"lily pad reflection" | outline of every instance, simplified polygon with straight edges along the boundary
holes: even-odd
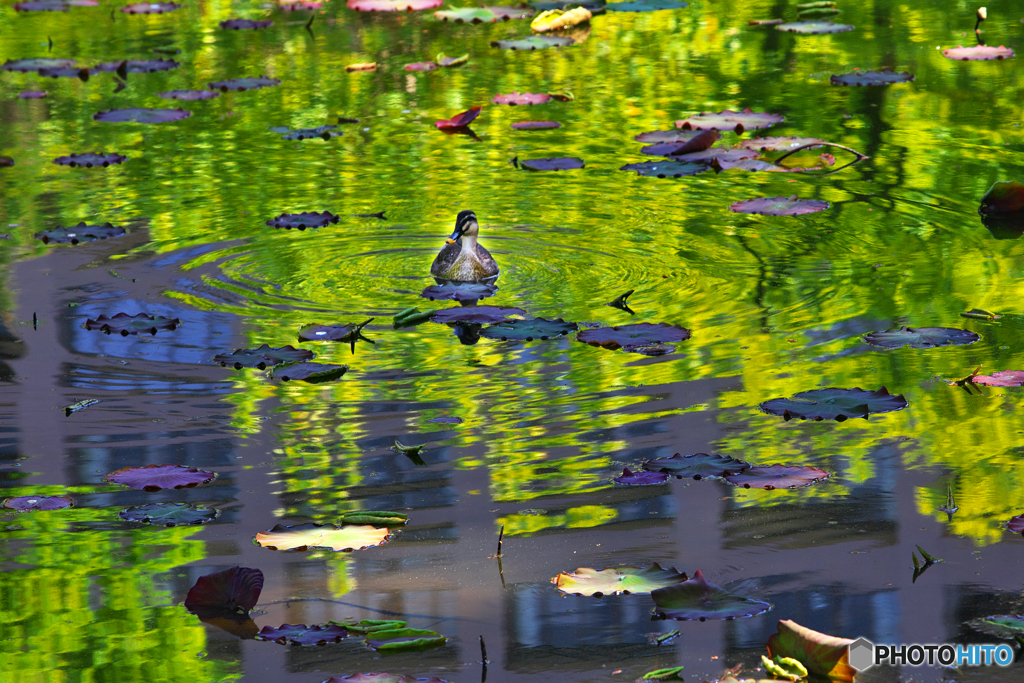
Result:
[[[749,467],[748,463],[723,455],[699,453],[685,456],[677,453],[668,458],[658,458],[644,463],[644,469],[651,472],[664,472],[682,478],[691,478],[697,480],[707,477],[722,477],[741,472]]]

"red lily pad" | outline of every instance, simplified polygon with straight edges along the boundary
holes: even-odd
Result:
[[[313,384],[336,380],[342,377],[349,370],[347,365],[335,365],[316,363],[296,363],[294,364],[280,365],[275,367],[272,373],[272,377],[284,381],[303,381]]]
[[[75,65],[75,60],[71,59],[43,58],[27,58],[25,59],[9,60],[0,66],[0,70],[27,73],[44,69],[71,67]]]
[[[1024,210],[1024,184],[1016,181],[996,181],[982,198],[979,212],[983,214],[1014,213]]]
[[[220,96],[221,92],[209,90],[174,90],[157,93],[157,96],[165,99],[169,99],[185,101],[192,101],[212,99]]]
[[[171,12],[181,8],[183,6],[172,2],[143,2],[128,5],[119,9],[120,12],[128,14],[161,14]]]
[[[633,472],[628,468],[624,468],[622,475],[612,479],[616,484],[627,485],[657,485],[666,482],[671,476],[667,474],[658,472],[642,471]]]
[[[659,618],[681,620],[733,619],[749,617],[764,613],[772,608],[772,604],[733,594],[718,586],[707,582],[704,578],[701,570],[697,570],[692,578],[687,581],[652,591],[651,595],[655,603],[655,613]]]
[[[375,650],[386,652],[399,652],[419,650],[442,646],[446,643],[446,638],[438,633],[430,630],[405,628],[395,628],[397,629],[377,630],[369,632],[366,637],[366,644]]]
[[[870,391],[857,388],[852,389],[830,388],[801,392],[794,395],[792,399],[778,398],[761,403],[760,408],[766,413],[783,417],[788,421],[795,418],[816,420],[833,419],[840,422],[857,417],[867,418],[869,414],[877,414],[898,411],[906,407],[908,402],[903,395],[892,395],[883,387],[876,391]]]
[[[519,161],[520,166],[528,170],[535,171],[552,171],[581,169],[585,167],[585,160],[575,157],[556,157],[554,158],[526,159]]]
[[[229,354],[218,354],[212,359],[223,366],[232,365],[236,370],[244,367],[262,369],[284,363],[312,360],[316,355],[307,349],[297,349],[289,345],[278,348],[272,348],[265,344],[255,349],[242,349],[236,350]]]
[[[733,130],[738,133],[742,133],[746,130],[763,129],[785,121],[785,117],[782,115],[763,112],[753,112],[749,106],[741,111],[724,110],[718,113],[710,112],[704,112],[675,122],[676,127],[685,130]]]
[[[747,463],[724,455],[698,453],[684,456],[678,453],[668,458],[658,458],[644,463],[643,468],[648,471],[665,473],[682,478],[691,478],[695,480],[700,480],[707,477],[721,477],[742,472],[751,466]]]
[[[112,72],[116,72],[120,69],[122,64],[126,64],[125,68],[128,73],[149,73],[167,71],[181,66],[177,61],[168,59],[154,59],[152,60],[125,60],[100,63],[93,67],[93,71]]]
[[[102,314],[95,319],[88,319],[84,325],[86,330],[99,330],[107,334],[118,333],[122,336],[135,335],[144,332],[154,335],[160,330],[174,331],[181,323],[178,318],[169,318],[162,316],[152,316],[143,312],[133,316],[123,313],[119,313],[111,317]]]
[[[988,375],[976,375],[971,379],[974,383],[988,386],[1013,387],[1024,385],[1024,371],[998,371]]]
[[[233,91],[245,91],[259,89],[267,87],[277,86],[282,82],[278,79],[262,76],[258,77],[252,77],[240,78],[211,82],[208,85],[210,88],[224,92]]]
[[[739,473],[727,475],[723,478],[730,483],[745,488],[758,488],[768,490],[780,489],[785,488],[789,489],[808,486],[813,483],[827,479],[831,476],[829,472],[818,468],[776,464],[768,466],[753,466]]]
[[[490,42],[490,46],[503,49],[530,51],[555,47],[564,47],[569,46],[575,43],[574,39],[567,37],[542,35],[532,35],[524,38],[512,40],[495,40]]]
[[[762,138],[756,138],[740,141],[737,146],[742,148],[762,151],[771,151],[784,152],[808,145],[813,145],[820,146],[825,142],[817,138],[795,137],[766,137]]]
[[[435,62],[418,62],[416,63],[412,63],[405,65],[404,69],[407,71],[412,71],[427,72],[436,70],[441,67]]]
[[[134,489],[154,492],[164,489],[172,489],[193,488],[200,484],[208,483],[216,477],[216,473],[178,465],[152,465],[141,467],[127,467],[108,474],[104,478],[105,482],[124,485]]]
[[[440,21],[450,21],[454,23],[471,23],[475,24],[484,23],[492,23],[497,21],[498,17],[487,8],[465,7],[456,9],[434,12],[433,17]]]
[[[39,496],[21,496],[8,498],[4,500],[2,508],[14,510],[25,512],[30,511],[46,511],[67,508],[73,506],[74,502],[72,498],[68,496],[52,495],[43,495]]]
[[[531,105],[547,103],[551,100],[551,96],[547,94],[522,93],[514,92],[509,94],[500,94],[493,97],[491,101],[493,104],[506,105]]]
[[[129,507],[119,513],[119,517],[124,521],[138,522],[154,526],[161,526],[172,527],[204,524],[214,520],[219,515],[219,510],[198,507],[187,503],[178,503],[168,502]]]
[[[264,575],[259,569],[235,566],[231,568],[199,577],[186,596],[184,606],[191,613],[200,615],[225,613],[244,615],[254,608],[257,603],[264,584]]]
[[[474,106],[469,109],[454,116],[450,119],[446,120],[440,120],[435,122],[435,126],[440,129],[462,128],[467,126],[478,117],[481,111],[481,106]]]
[[[708,164],[701,162],[685,162],[669,160],[629,164],[622,166],[619,170],[636,170],[640,176],[663,178],[676,178],[703,173],[711,168]]]
[[[448,681],[434,677],[426,679],[409,676],[397,675],[384,672],[372,672],[370,673],[358,673],[342,677],[332,677],[323,682],[326,683],[448,683]]]
[[[59,165],[64,165],[74,167],[83,167],[87,168],[96,167],[106,167],[112,164],[119,164],[128,159],[126,156],[115,153],[100,154],[96,153],[83,153],[59,157],[53,161]]]
[[[76,226],[70,227],[60,227],[35,233],[34,237],[40,240],[45,244],[51,243],[76,245],[80,243],[113,238],[124,236],[127,232],[122,228],[107,223],[100,226],[89,226],[81,223]]]
[[[523,341],[546,340],[565,335],[578,329],[578,325],[573,322],[566,322],[560,318],[549,320],[541,318],[533,318],[524,320],[518,319],[504,321],[484,328],[480,334],[486,338],[504,341]]]
[[[953,328],[931,327],[912,328],[904,326],[897,330],[890,330],[870,333],[864,336],[863,340],[869,344],[889,349],[894,349],[906,346],[918,349],[934,348],[944,346],[973,344],[980,339],[979,335],[971,331]]]
[[[274,22],[271,20],[232,19],[219,22],[221,29],[238,30],[252,30],[270,27]]]
[[[18,94],[18,99],[42,99],[47,97],[47,91],[25,91]]]
[[[780,24],[776,26],[776,30],[807,35],[832,34],[852,31],[856,27],[852,25],[842,24],[826,21],[810,21],[806,22],[793,22]]]
[[[678,584],[687,580],[686,574],[678,572],[674,568],[664,569],[656,562],[650,567],[643,568],[633,567],[621,567],[597,570],[592,568],[579,568],[573,573],[562,572],[550,581],[562,592],[575,595],[601,597],[605,595],[650,593],[654,590]]]
[[[277,228],[305,230],[307,227],[312,228],[324,227],[330,224],[336,224],[341,219],[336,215],[325,211],[323,212],[305,212],[293,214],[282,214],[265,222],[266,225]]]
[[[561,127],[561,123],[550,121],[535,121],[522,121],[511,124],[511,127],[516,130],[531,130],[556,129]]]
[[[494,295],[498,289],[493,285],[485,283],[464,283],[447,282],[428,286],[419,295],[432,301],[439,300],[470,301],[489,297]]]
[[[434,9],[443,5],[444,0],[348,0],[347,7],[357,11],[400,12]]]
[[[484,8],[488,10],[500,19],[507,21],[513,19],[521,19],[528,18],[534,15],[536,11],[534,8],[524,5],[518,6],[485,6]]]
[[[913,81],[915,76],[908,72],[897,73],[892,71],[858,71],[851,73],[831,76],[830,81],[833,85],[848,86],[880,86]]]
[[[37,72],[41,77],[62,78],[78,78],[84,82],[88,81],[90,74],[90,69],[74,66],[69,67],[41,68]]]
[[[470,323],[499,323],[514,315],[527,315],[523,309],[512,307],[478,306],[461,307],[442,309],[434,312],[430,319],[434,322],[445,323],[465,322]]]
[[[635,324],[582,330],[577,336],[578,341],[612,350],[622,349],[628,352],[639,353],[646,355],[661,355],[675,350],[668,344],[690,339],[691,331],[680,326],[663,323],[639,323]]]
[[[831,206],[829,202],[821,200],[801,200],[795,195],[788,197],[773,197],[759,198],[737,202],[729,206],[731,212],[775,216],[790,216],[814,213],[826,210]]]
[[[258,640],[272,641],[282,645],[305,646],[324,646],[330,643],[336,643],[348,637],[349,633],[344,627],[333,624],[307,626],[303,624],[293,625],[285,624],[276,628],[268,626],[263,627],[257,636]]]
[[[857,672],[850,666],[848,657],[849,647],[854,641],[850,639],[829,636],[801,626],[790,620],[779,620],[777,627],[778,633],[771,636],[767,644],[770,656],[774,658],[791,657],[801,662],[812,676],[818,676],[829,679],[835,683],[843,683],[852,682]]]
[[[1007,530],[1016,533],[1024,533],[1024,515],[1020,515],[1012,518],[1007,522]],[[4,507],[7,507],[6,502]]]
[[[182,109],[126,108],[102,111],[93,115],[93,120],[104,122],[163,123],[185,119],[191,116],[191,112]]]
[[[980,61],[999,60],[1013,58],[1015,55],[1012,49],[1002,46],[994,47],[996,46],[977,45],[979,46],[950,48],[942,50],[943,56],[951,59],[965,61]]]

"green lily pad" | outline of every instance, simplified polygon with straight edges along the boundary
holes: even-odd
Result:
[[[218,516],[219,510],[202,508],[186,503],[160,503],[129,507],[119,513],[119,517],[126,521],[139,522],[156,526],[180,526],[204,524],[213,520]]]
[[[780,398],[767,401],[760,404],[760,408],[768,414],[782,416],[788,421],[795,418],[816,420],[833,419],[840,422],[857,417],[867,418],[869,414],[874,414],[898,411],[907,407],[908,402],[903,395],[892,395],[883,387],[876,391],[870,391],[857,388],[852,389],[830,388],[801,392],[794,395],[792,399]]]
[[[490,42],[490,46],[502,49],[519,50],[529,51],[549,48],[570,46],[575,42],[572,38],[555,36],[546,36],[532,35],[524,38],[512,40],[496,40]]]
[[[285,382],[293,380],[298,381],[303,381],[314,384],[339,379],[347,372],[349,366],[302,362],[276,366],[272,372],[271,377]]]
[[[731,593],[716,585],[706,582],[701,571],[697,570],[693,578],[687,581],[652,591],[651,595],[655,603],[655,613],[659,618],[682,620],[731,619],[749,617],[764,613],[772,608],[771,604]]]
[[[366,642],[373,649],[383,652],[401,652],[425,649],[442,646],[446,643],[446,638],[434,631],[421,629],[402,628],[397,629],[374,631],[367,635]]]
[[[619,170],[635,170],[640,176],[663,178],[677,178],[699,174],[709,170],[711,166],[702,162],[688,162],[660,160],[623,165]]]
[[[492,325],[485,328],[480,333],[483,337],[505,341],[523,341],[546,340],[567,334],[579,328],[575,322],[566,322],[560,318],[552,320],[538,318],[525,320],[510,320]]]
[[[467,7],[440,11],[433,13],[434,18],[440,21],[450,21],[454,23],[474,23],[474,24],[495,22],[499,19],[494,13],[485,8]]]
[[[994,615],[992,616],[982,617],[967,621],[966,624],[973,629],[1001,639],[1013,639],[1024,636],[1024,615]]]
[[[690,478],[697,480],[707,477],[722,477],[739,473],[750,467],[748,463],[724,455],[698,453],[684,456],[677,453],[668,458],[658,458],[644,463],[643,467],[646,471],[667,473],[682,478]]]
[[[678,0],[639,0],[632,2],[609,3],[605,5],[606,11],[619,12],[650,12],[664,10],[671,10],[682,9],[688,6],[689,3]]]
[[[644,568],[632,567],[622,567],[605,569],[579,568],[573,573],[563,572],[550,580],[562,592],[576,595],[600,597],[604,595],[625,594],[641,594],[683,582],[687,580],[686,575],[673,569],[663,569],[656,562],[652,566]]]
[[[349,631],[355,633],[366,634],[378,631],[401,629],[407,627],[407,622],[396,620],[362,620],[357,623],[353,623],[333,620],[329,623],[343,627]]]
[[[971,331],[952,328],[930,327],[912,328],[903,326],[898,330],[889,330],[882,332],[873,332],[864,336],[863,340],[869,344],[889,349],[894,349],[906,346],[918,349],[925,349],[943,346],[972,344],[980,339],[979,335]]]
[[[212,359],[224,366],[231,364],[236,370],[245,367],[262,369],[283,363],[307,361],[314,358],[315,354],[305,349],[296,349],[290,345],[279,348],[272,348],[265,344],[255,349],[240,349],[228,354],[218,354]]]

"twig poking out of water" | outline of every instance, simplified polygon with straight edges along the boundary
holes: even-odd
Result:
[[[34,311],[33,314],[33,329],[37,331],[37,315]]]
[[[504,529],[504,524],[502,524],[501,528],[499,533],[498,546],[497,552],[495,557],[500,559],[502,555],[502,544]]]

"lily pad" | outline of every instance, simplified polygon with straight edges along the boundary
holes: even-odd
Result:
[[[307,626],[303,624],[293,625],[285,624],[279,627],[264,626],[256,637],[259,640],[272,641],[282,645],[305,646],[324,646],[330,643],[336,643],[348,637],[349,633],[344,627],[333,624]]]
[[[776,216],[786,216],[803,215],[823,211],[831,207],[829,202],[821,200],[801,200],[795,195],[788,197],[773,197],[759,198],[742,201],[730,205],[730,211],[741,213]]]
[[[752,466],[740,473],[727,475],[723,478],[730,483],[745,488],[758,488],[768,490],[785,488],[789,489],[807,486],[830,477],[830,472],[817,468],[776,464],[767,466]]]
[[[578,325],[573,322],[566,322],[560,318],[549,320],[541,318],[523,319],[510,320],[492,325],[485,328],[481,331],[480,335],[487,338],[505,341],[523,341],[546,340],[565,335],[578,329]]]
[[[119,9],[120,12],[128,14],[160,14],[175,11],[183,6],[173,2],[143,2],[128,5]]]
[[[730,619],[749,617],[764,613],[772,608],[772,604],[733,594],[718,586],[707,582],[704,578],[701,570],[697,570],[692,579],[670,586],[654,590],[651,594],[656,606],[655,611],[656,616],[665,619],[685,620]]]
[[[570,9],[552,9],[544,11],[534,17],[530,25],[531,30],[541,33],[560,30],[566,30],[583,23],[589,22],[593,15],[589,10],[582,6],[578,6]]]
[[[349,370],[347,365],[335,365],[303,362],[299,363],[276,366],[272,372],[272,377],[284,381],[303,381],[313,384],[336,380],[342,377]]]
[[[105,482],[124,485],[131,488],[151,492],[155,492],[164,489],[172,489],[193,488],[200,484],[208,483],[216,477],[216,473],[178,465],[153,465],[141,467],[127,467],[108,474],[104,478]]]
[[[475,24],[496,22],[499,18],[487,8],[465,7],[461,8],[434,12],[433,17],[440,21],[450,21],[454,23],[471,23]]]
[[[585,167],[585,160],[575,157],[557,157],[553,158],[525,159],[518,162],[523,168],[533,171],[552,171],[581,169]]]
[[[71,227],[60,227],[35,233],[34,237],[40,240],[45,244],[51,243],[60,244],[70,244],[74,245],[84,242],[114,238],[124,236],[127,232],[122,228],[106,223],[100,226],[89,226],[82,223]]]
[[[612,479],[616,484],[625,485],[641,485],[641,486],[662,484],[670,478],[670,475],[664,473],[647,471],[640,471],[634,472],[624,467],[622,475]]]
[[[284,363],[297,362],[312,360],[316,355],[307,349],[297,349],[289,345],[279,348],[272,348],[265,344],[255,349],[242,349],[236,350],[229,354],[218,354],[212,359],[224,366],[231,364],[236,370],[245,367],[262,369]]]
[[[1016,533],[1024,533],[1024,515],[1020,515],[1010,519],[1007,523],[1007,530]]]
[[[306,212],[291,214],[282,214],[265,222],[266,225],[277,228],[305,230],[307,227],[312,228],[319,228],[338,223],[340,217],[329,212],[326,211],[322,212]]]
[[[119,517],[126,521],[139,522],[151,525],[172,527],[204,524],[213,520],[218,516],[220,510],[202,508],[186,503],[178,503],[168,502],[129,507],[119,513]]]
[[[233,91],[245,91],[259,89],[267,87],[277,86],[282,82],[278,79],[261,76],[259,77],[251,77],[231,79],[222,81],[218,81],[207,83],[210,88],[224,92]]]
[[[819,146],[825,142],[817,138],[795,137],[765,137],[740,141],[737,146],[742,148],[763,151],[772,151],[785,152],[809,145],[815,145]]]
[[[514,92],[509,94],[500,94],[493,97],[491,101],[493,104],[506,105],[531,105],[547,103],[551,100],[551,96],[547,94],[522,93]]]
[[[854,640],[829,636],[802,626],[790,620],[780,620],[777,625],[778,632],[769,638],[767,645],[770,654],[773,658],[790,657],[802,663],[812,676],[820,676],[836,681],[853,681],[856,671],[850,666],[848,656],[849,646]]]
[[[648,12],[664,10],[671,10],[682,9],[688,6],[688,3],[681,0],[637,0],[633,2],[609,3],[605,5],[606,11],[619,12]]]
[[[706,131],[694,130],[685,131],[677,129],[666,130],[650,131],[639,134],[634,137],[634,141],[650,144],[672,144],[681,145],[687,143],[696,137],[702,135]]]
[[[366,323],[358,325],[353,324],[337,325],[323,325],[315,324],[305,325],[301,327],[298,333],[298,341],[303,342],[323,341],[334,342],[347,342],[353,339]]]
[[[375,650],[385,652],[397,652],[419,650],[442,646],[446,643],[446,638],[434,631],[421,629],[402,628],[396,629],[372,631],[366,636],[366,644]]]
[[[1016,213],[1024,210],[1024,184],[1016,181],[996,181],[982,198],[979,212],[983,214]]]
[[[675,122],[676,127],[685,130],[732,130],[738,133],[742,133],[746,130],[763,129],[785,121],[785,116],[764,112],[753,112],[749,106],[741,111],[724,110],[718,113],[710,112],[704,112]]]
[[[870,391],[857,388],[852,389],[830,388],[806,391],[795,394],[792,399],[778,398],[761,403],[760,407],[765,413],[784,417],[787,421],[794,418],[815,420],[834,419],[841,422],[851,418],[866,418],[870,415],[898,411],[907,407],[908,402],[903,395],[892,395],[883,387],[876,391]]]
[[[0,70],[28,73],[42,69],[47,69],[73,67],[76,62],[72,59],[42,58],[27,58],[25,59],[9,60],[0,66]]]
[[[453,308],[441,309],[434,312],[431,317],[432,322],[445,323],[465,322],[470,323],[498,323],[506,320],[511,315],[527,315],[523,309],[512,307],[480,306],[468,306]]]
[[[563,572],[550,580],[560,591],[575,595],[600,597],[605,595],[626,594],[646,594],[658,589],[678,584],[687,580],[687,576],[673,569],[662,569],[657,562],[648,568],[633,567],[622,567],[605,569],[579,568],[573,573]]]
[[[375,673],[358,673],[342,677],[331,677],[322,683],[448,683],[448,681],[434,677],[427,678],[427,679],[410,676],[396,675],[385,672]]]
[[[974,332],[953,328],[929,327],[912,328],[904,326],[897,330],[891,330],[870,333],[864,336],[863,340],[869,344],[889,349],[894,349],[909,345],[911,348],[922,349],[956,345],[969,345],[979,340],[980,336]]]
[[[404,68],[407,71],[412,71],[427,72],[436,70],[441,67],[435,62],[418,62],[414,63],[406,64]]]
[[[358,622],[330,620],[330,623],[343,627],[352,633],[356,633],[364,635],[372,632],[405,628],[407,625],[407,621],[395,620],[371,620],[363,619]]]
[[[490,46],[503,49],[530,51],[555,47],[563,47],[570,46],[576,42],[570,37],[532,35],[524,38],[511,40],[496,40],[490,42]]]
[[[86,68],[82,68],[75,66],[70,67],[40,68],[37,73],[42,77],[61,78],[78,78],[84,82],[89,81],[90,70]]]
[[[6,509],[15,510],[23,512],[32,511],[47,511],[67,508],[73,506],[74,502],[70,496],[52,495],[42,495],[40,496],[21,496],[8,498],[4,500],[2,507]]]
[[[669,160],[651,161],[624,165],[618,170],[635,170],[640,176],[663,178],[676,178],[694,175],[707,171],[711,168],[708,164],[701,162],[685,162]]]
[[[513,19],[522,19],[531,17],[537,10],[524,4],[520,6],[485,6],[484,8],[488,10],[500,19],[507,21]]]
[[[117,333],[122,336],[135,335],[145,332],[155,336],[158,330],[174,331],[181,323],[178,318],[169,318],[162,316],[152,316],[146,313],[140,313],[133,316],[122,312],[110,317],[101,314],[95,319],[88,319],[84,325],[86,330],[99,330],[107,334]]]
[[[550,121],[522,121],[511,124],[511,127],[516,130],[531,130],[556,129],[561,127],[561,123]]]
[[[1024,636],[1024,615],[994,615],[974,619],[967,621],[966,625],[973,629],[998,638],[1012,640]]]
[[[656,144],[643,148],[641,152],[648,155],[670,156],[688,155],[704,151],[715,153],[724,153],[728,148],[717,150],[710,149],[721,136],[717,130],[703,130],[691,133],[686,140],[677,142]],[[687,156],[686,160],[698,160]],[[748,149],[743,152],[749,153]]]
[[[269,531],[257,533],[254,538],[255,543],[261,547],[280,551],[304,551],[314,549],[331,550],[337,552],[347,552],[379,546],[390,540],[391,536],[387,528],[378,528],[372,525],[350,525],[338,526],[307,523],[291,526],[278,524]]]
[[[219,25],[222,29],[235,30],[251,30],[267,28],[273,24],[273,20],[232,19],[219,22]]]
[[[347,7],[354,10],[361,11],[396,12],[402,12],[432,9],[442,6],[445,0],[348,0]]]
[[[983,45],[977,45],[979,46],[950,48],[942,50],[943,56],[951,59],[965,61],[980,61],[999,60],[1013,58],[1015,55],[1012,49],[1001,46],[996,47]]]
[[[830,76],[830,81],[833,85],[848,86],[877,86],[914,81],[915,76],[908,72],[899,73],[891,71],[859,71],[846,74]]]
[[[722,477],[741,472],[751,466],[747,463],[724,455],[698,453],[684,456],[678,453],[668,458],[659,458],[645,462],[643,466],[646,471],[667,473],[682,478],[691,478],[695,480],[700,480],[707,477]]]
[[[160,123],[171,122],[181,120],[190,117],[192,112],[182,109],[125,108],[102,111],[94,114],[92,118],[97,121],[106,122]]]
[[[988,375],[974,375],[971,381],[975,383],[988,386],[1009,387],[1024,386],[1024,371],[998,371]]]
[[[17,11],[66,11],[72,7],[90,7],[99,5],[97,0],[31,0],[27,2],[17,3],[12,6]]]
[[[489,297],[494,295],[498,289],[494,285],[485,283],[466,283],[447,282],[428,286],[419,295],[432,301],[439,300],[471,301]]]
[[[481,106],[474,106],[469,109],[454,116],[450,119],[446,120],[439,120],[435,122],[435,126],[440,129],[462,128],[467,126],[478,117],[481,111]]]
[[[157,93],[157,96],[165,99],[169,99],[185,101],[191,101],[211,99],[218,97],[222,94],[218,91],[206,90],[173,90]]]
[[[578,341],[612,350],[622,349],[628,352],[639,353],[646,355],[659,355],[674,351],[674,347],[667,344],[690,339],[691,331],[678,325],[663,323],[639,323],[635,324],[582,330],[577,336]]]
[[[674,152],[670,156],[671,159],[686,163],[689,162],[698,162],[711,164],[712,161],[727,162],[733,162],[746,159],[755,159],[759,153],[753,150],[738,148],[712,148],[699,151],[679,154]]]
[[[166,59],[156,59],[152,60],[125,60],[100,63],[93,67],[93,71],[110,72],[118,72],[124,64],[124,70],[128,73],[150,73],[166,71],[179,67],[180,65],[177,61]]]
[[[853,31],[856,26],[825,21],[809,21],[805,22],[793,22],[776,25],[776,29],[781,31],[808,35],[831,34]]]
[[[95,153],[82,153],[58,157],[54,162],[59,165],[64,165],[74,167],[83,167],[87,168],[96,167],[106,167],[112,164],[119,164],[128,159],[125,155],[114,153],[101,154]]]
[[[186,596],[184,603],[185,608],[191,613],[199,615],[214,615],[222,613],[246,615],[257,603],[264,584],[264,576],[260,569],[236,566],[228,569],[199,577]]]

